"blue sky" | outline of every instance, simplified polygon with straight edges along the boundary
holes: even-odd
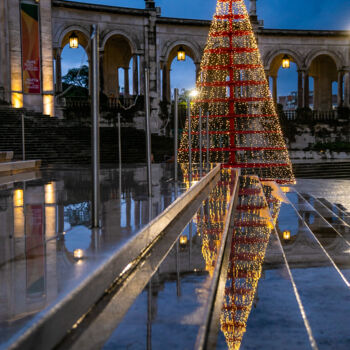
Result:
[[[321,29],[350,30],[350,0],[257,0],[257,9],[259,18],[263,20],[265,28],[289,29]],[[161,7],[162,12],[162,16],[172,17],[202,19],[211,19],[215,10],[216,0],[155,0],[157,6]],[[190,88],[195,85],[194,72],[194,66],[189,58],[186,63],[174,61],[172,67],[172,88],[176,87],[180,88]],[[286,71],[280,71],[278,94],[283,95],[287,94],[291,91],[296,89],[296,71],[293,69]],[[87,61],[83,50],[76,50],[73,54],[71,50],[65,49],[62,56],[63,62],[63,74],[67,71],[68,67],[79,66],[82,62]],[[144,8],[145,0],[80,0],[79,2],[100,4],[125,7]]]

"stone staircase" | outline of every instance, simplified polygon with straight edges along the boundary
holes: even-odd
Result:
[[[44,164],[86,164],[91,162],[91,127],[74,122],[69,122],[55,118],[51,118],[40,114],[22,109],[16,109],[6,106],[0,106],[0,151],[14,151],[14,160],[22,160],[22,142],[21,119],[22,114],[25,113],[25,137],[26,159],[41,159]],[[131,128],[122,128],[122,163],[138,163],[145,162],[145,132]],[[100,151],[101,163],[108,163],[112,164],[118,162],[118,132],[116,128],[112,127],[100,127]],[[163,161],[166,156],[172,154],[172,139],[158,136],[152,136],[152,147],[156,161]]]

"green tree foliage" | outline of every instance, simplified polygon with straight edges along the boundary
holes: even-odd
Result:
[[[69,85],[73,85],[79,87],[86,88],[88,87],[89,79],[89,67],[86,65],[84,65],[78,68],[74,68],[70,69],[66,75],[62,78],[63,82]]]

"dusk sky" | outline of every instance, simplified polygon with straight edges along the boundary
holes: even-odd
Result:
[[[350,0],[291,0],[257,0],[257,6],[258,18],[264,20],[264,28],[314,29],[323,29],[350,30]],[[161,7],[162,16],[199,19],[211,19],[215,10],[216,0],[156,0],[156,6]],[[172,88],[176,87],[181,88],[190,88],[195,85],[194,74],[194,66],[189,58],[186,63],[174,61],[172,67]],[[282,72],[279,81],[279,95],[285,95],[296,88],[296,73],[294,68],[290,70]],[[100,4],[125,7],[144,8],[145,3],[144,0],[80,0],[79,2]],[[67,71],[68,67],[78,66],[86,60],[83,50],[76,50],[73,55],[65,49],[63,56],[63,74]]]

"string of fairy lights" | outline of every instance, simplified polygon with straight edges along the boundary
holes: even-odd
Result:
[[[242,174],[255,174],[265,180],[275,180],[281,183],[291,183],[295,182],[288,153],[273,100],[269,88],[261,58],[248,13],[243,0],[218,0],[215,14],[213,18],[201,63],[201,67],[197,82],[197,88],[198,94],[191,105],[191,118],[187,122],[181,139],[178,159],[180,163],[189,163],[189,148],[191,148],[192,162],[199,163],[200,148],[202,149],[205,160],[207,151],[211,163],[221,163],[228,167],[242,168]],[[199,138],[199,132],[206,133],[206,116],[209,112],[209,145],[205,137]],[[191,146],[188,137],[189,121],[191,125]],[[198,123],[202,125],[201,130]]]

